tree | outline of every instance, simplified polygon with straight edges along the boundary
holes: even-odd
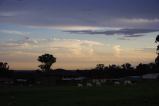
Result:
[[[7,76],[9,76],[13,73],[11,72],[13,71],[9,70],[9,66],[8,63],[4,62],[0,62],[0,76],[4,76],[2,77]]]
[[[9,66],[8,63],[4,62],[0,62],[0,71],[8,71],[9,70]]]
[[[157,42],[155,43],[159,42],[159,35],[157,35],[155,42]]]
[[[126,63],[122,65],[122,68],[125,70],[131,70],[132,68],[132,67],[130,63]]]
[[[56,59],[53,55],[49,54],[45,54],[43,55],[42,55],[38,57],[38,61],[42,63],[42,64],[38,66],[42,69],[42,71],[49,72],[52,65],[52,64],[56,62]]]
[[[155,60],[156,65],[159,65],[159,55],[158,55]]]
[[[103,71],[105,66],[103,65],[105,64],[97,64],[96,66],[96,70],[101,71]]]
[[[156,50],[157,56],[155,60],[155,62],[159,67],[159,45],[158,45]],[[159,35],[157,35],[155,42],[158,43],[159,41]]]

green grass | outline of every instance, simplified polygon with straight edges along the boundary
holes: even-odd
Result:
[[[106,85],[103,87],[94,87],[88,88],[90,87],[85,87],[81,88],[68,86],[62,87],[31,87],[33,88],[25,87],[20,87],[4,88],[0,88],[0,106],[8,106],[8,104],[15,102],[15,104],[10,105],[13,106],[65,106],[115,106],[159,106],[159,82],[157,81],[150,81],[146,82],[141,82],[135,85],[131,86],[126,86],[122,85],[120,86]]]

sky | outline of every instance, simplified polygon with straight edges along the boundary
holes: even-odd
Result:
[[[156,56],[155,49],[157,45],[154,40],[159,33],[159,0],[0,0],[0,61],[6,62],[10,65],[10,69],[25,69],[29,70],[33,69],[37,69],[40,64],[37,60],[38,56],[47,53],[51,54],[58,59],[52,68],[77,69],[87,69],[94,68],[98,64],[106,64],[104,65],[115,64],[120,65],[129,62],[134,66],[140,63],[147,63],[154,62]]]

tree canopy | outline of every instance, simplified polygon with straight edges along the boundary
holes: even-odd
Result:
[[[159,42],[159,35],[157,35],[155,42],[157,42],[155,43]]]
[[[155,62],[158,66],[159,64],[159,44],[156,49],[157,56],[155,60]],[[155,43],[159,42],[159,35],[157,35],[155,42],[157,42]]]
[[[38,57],[38,61],[42,63],[42,64],[38,66],[42,69],[42,71],[48,72],[46,71],[50,71],[50,69],[52,65],[52,64],[56,62],[56,59],[53,55],[49,54],[44,54]]]
[[[3,71],[8,71],[9,70],[9,66],[8,63],[4,62],[0,62],[0,70]]]

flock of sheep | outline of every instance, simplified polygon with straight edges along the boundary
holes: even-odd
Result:
[[[106,80],[94,80],[91,82],[87,82],[86,84],[82,83],[78,83],[77,86],[80,87],[86,86],[89,87],[98,86],[99,87],[106,83]],[[132,81],[128,80],[126,80],[122,82],[120,81],[115,81],[111,82],[114,83],[112,84],[116,86],[119,85],[123,84],[126,85],[132,85]]]

